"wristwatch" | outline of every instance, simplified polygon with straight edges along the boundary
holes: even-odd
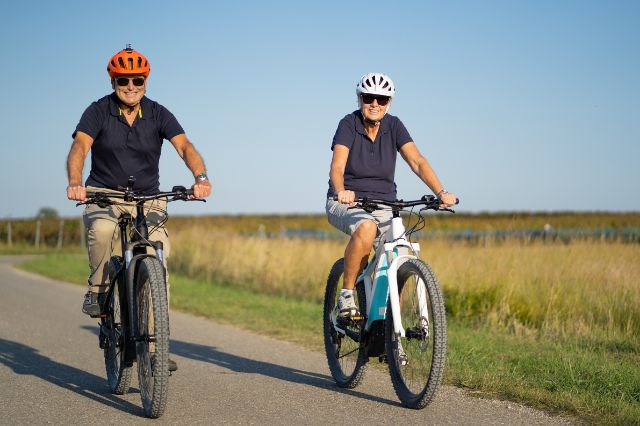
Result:
[[[208,177],[206,173],[201,173],[196,176],[195,177],[196,182],[199,182],[208,181]]]

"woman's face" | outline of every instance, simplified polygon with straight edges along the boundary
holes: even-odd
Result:
[[[366,119],[374,121],[380,121],[387,112],[392,99],[387,96],[367,94],[360,94],[361,106],[361,112]]]

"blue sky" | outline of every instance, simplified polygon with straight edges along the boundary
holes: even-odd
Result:
[[[331,156],[330,143],[339,119],[356,108],[355,85],[361,74],[372,71],[387,72],[396,83],[398,93],[389,111],[402,121],[449,191],[457,192],[462,201],[460,211],[640,210],[640,1],[473,1],[445,2],[423,1],[274,1],[268,2],[142,1],[123,3],[75,1],[22,1],[4,5],[0,25],[2,95],[0,109],[5,134],[1,141],[2,218],[32,216],[43,206],[51,206],[67,217],[81,214],[66,197],[65,162],[74,129],[85,107],[111,91],[105,65],[110,56],[129,43],[149,57],[152,68],[147,95],[172,110],[206,161],[215,191],[207,204],[172,205],[172,213],[182,214],[323,212]],[[161,159],[161,186],[168,189],[175,184],[192,184],[191,175],[167,141]],[[396,176],[400,198],[415,198],[429,191],[399,158]]]

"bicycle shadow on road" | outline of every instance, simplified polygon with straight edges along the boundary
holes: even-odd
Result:
[[[0,338],[0,362],[13,370],[16,374],[34,376],[84,397],[88,398],[105,405],[138,416],[144,416],[142,408],[127,401],[121,399],[109,393],[103,378],[71,366],[60,363],[38,353],[38,350],[20,343]]]
[[[262,361],[255,360],[217,350],[215,347],[177,340],[170,340],[170,352],[179,356],[198,361],[211,363],[238,373],[251,374],[258,374],[289,382],[307,385],[369,400],[376,402],[398,406],[399,402],[352,390],[338,387],[330,376],[302,370]]]

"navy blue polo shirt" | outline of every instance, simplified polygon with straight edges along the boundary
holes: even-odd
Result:
[[[130,127],[120,109],[116,94],[112,93],[91,104],[84,112],[72,136],[75,137],[77,131],[82,131],[94,139],[91,149],[91,169],[85,185],[117,190],[126,187],[129,175],[136,178],[134,189],[146,195],[150,195],[159,192],[159,163],[163,139],[170,139],[185,132],[172,113],[160,104],[145,97],[140,100],[141,110]]]
[[[365,130],[361,110],[357,110],[347,115],[340,121],[332,142],[332,151],[336,144],[343,145],[350,149],[344,174],[344,181],[345,189],[354,191],[357,197],[368,197],[392,201],[396,200],[396,185],[394,179],[397,154],[401,147],[412,140],[407,130],[398,117],[387,114],[383,117],[375,141],[371,141]],[[334,196],[335,192],[329,180],[328,198]]]

